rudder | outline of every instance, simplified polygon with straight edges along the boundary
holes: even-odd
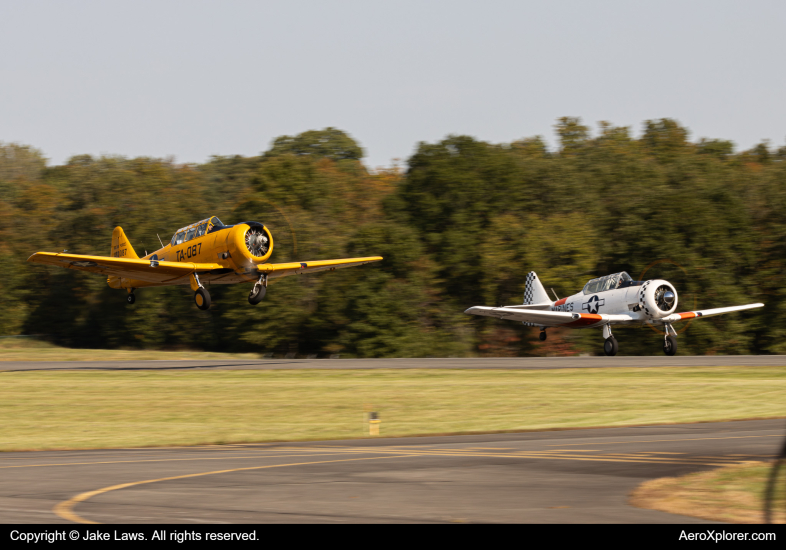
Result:
[[[118,226],[113,230],[110,254],[111,257],[120,258],[126,258],[137,259],[139,258],[125,234],[122,227]]]
[[[523,305],[535,304],[550,303],[551,301],[546,291],[535,272],[533,270],[527,274],[525,282],[524,300]]]

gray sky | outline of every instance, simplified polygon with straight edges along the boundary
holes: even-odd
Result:
[[[731,139],[743,150],[765,139],[782,146],[786,135],[786,72],[784,68],[786,4],[783,0],[576,1],[438,0],[139,1],[0,0],[0,141],[26,143],[42,149],[53,163],[61,163],[74,153],[173,156],[180,162],[203,162],[212,154],[259,154],[276,136],[333,126],[347,131],[365,147],[369,167],[389,165],[394,156],[406,160],[419,141],[438,141],[452,132],[503,143],[540,134],[554,144],[553,124],[559,116],[579,116],[594,129],[601,120],[632,127],[637,136],[645,119],[671,117],[690,128],[692,136]]]

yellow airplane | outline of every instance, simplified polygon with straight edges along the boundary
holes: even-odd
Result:
[[[247,300],[254,306],[265,296],[269,279],[291,275],[333,270],[383,260],[380,256],[370,257],[273,264],[264,262],[272,255],[273,239],[271,232],[262,223],[250,221],[226,226],[215,216],[179,229],[172,238],[170,243],[153,253],[140,258],[134,250],[120,226],[116,227],[112,234],[111,257],[60,253],[38,252],[29,257],[27,261],[108,275],[107,282],[111,288],[124,288],[128,290],[127,302],[132,305],[135,301],[134,291],[138,288],[156,286],[183,285],[190,284],[197,307],[206,311],[211,305],[210,294],[204,285],[254,282]]]

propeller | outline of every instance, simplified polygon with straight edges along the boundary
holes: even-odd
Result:
[[[654,297],[657,307],[663,311],[669,311],[674,306],[675,300],[675,295],[671,288],[665,285],[661,285],[655,290]]]
[[[245,236],[245,244],[252,255],[259,257],[265,256],[269,249],[269,240],[262,228],[256,227],[252,227],[247,232]]]

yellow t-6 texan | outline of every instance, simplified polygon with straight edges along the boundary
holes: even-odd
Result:
[[[247,298],[252,305],[258,304],[265,295],[268,279],[290,275],[333,270],[383,260],[380,256],[370,257],[285,263],[277,264],[265,263],[274,250],[272,233],[262,223],[250,221],[232,225],[225,225],[214,216],[178,230],[166,246],[139,259],[121,227],[116,227],[112,234],[111,256],[94,256],[60,253],[38,252],[29,257],[27,261],[104,274],[110,287],[128,289],[127,302],[132,305],[135,301],[134,290],[143,287],[189,284],[194,293],[194,299],[198,309],[207,310],[211,303],[210,294],[203,284],[255,283]]]

